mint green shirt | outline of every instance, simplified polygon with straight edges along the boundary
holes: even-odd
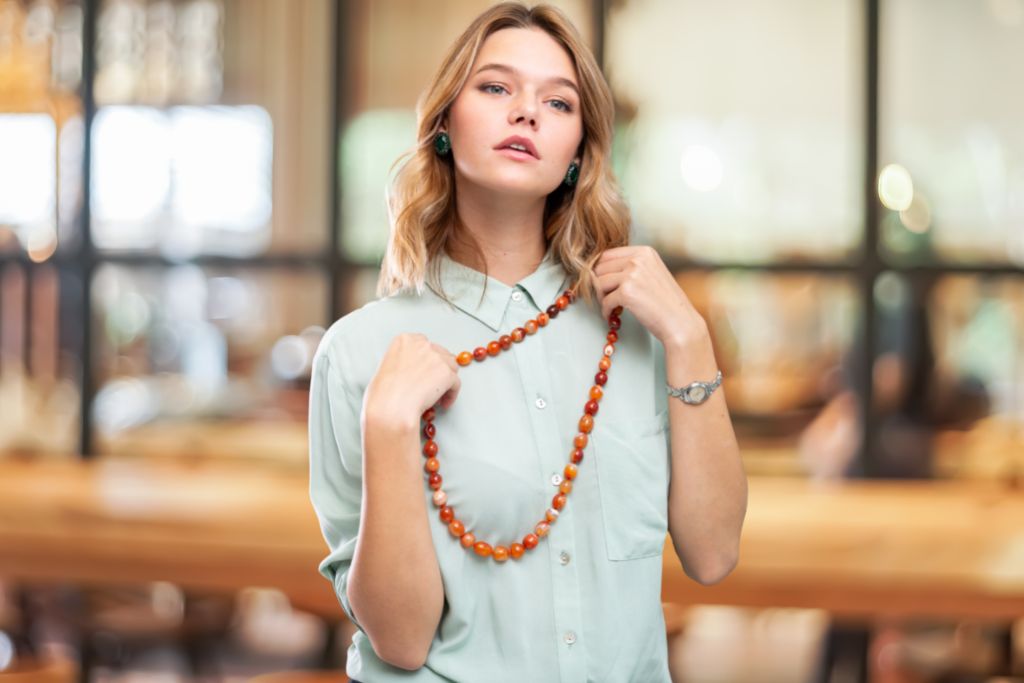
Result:
[[[546,538],[521,558],[500,564],[464,549],[439,518],[424,477],[430,529],[446,595],[442,617],[424,666],[413,672],[392,667],[377,658],[364,631],[357,631],[348,650],[347,676],[363,683],[456,681],[586,683],[590,681],[654,683],[670,681],[661,595],[662,553],[666,538],[670,457],[663,346],[626,310],[604,393],[568,504]],[[539,332],[489,360],[460,368],[461,390],[453,406],[435,417],[444,489],[456,514],[477,537],[494,545],[520,541],[543,516],[558,488],[604,347],[607,325],[595,303],[588,308],[581,297]],[[442,255],[442,282],[454,308],[432,291],[397,294],[369,303],[334,322],[322,340],[314,359],[310,403],[310,493],[329,551],[318,569],[332,584],[345,611],[358,627],[345,592],[359,528],[362,469],[360,414],[364,392],[392,338],[401,333],[421,333],[454,354],[485,345],[545,310],[570,283],[549,252],[536,270],[512,287],[490,277],[482,303],[483,274]]]

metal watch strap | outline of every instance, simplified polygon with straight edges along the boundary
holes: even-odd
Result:
[[[690,405],[698,405],[706,401],[716,389],[720,386],[722,379],[722,372],[719,370],[714,380],[710,382],[695,381],[683,387],[676,388],[671,386],[666,382],[666,388],[669,395],[677,398]]]

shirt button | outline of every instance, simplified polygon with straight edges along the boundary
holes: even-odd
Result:
[[[521,292],[517,290],[513,292],[511,296],[513,300],[517,302],[521,301],[523,297],[522,292]]]
[[[551,476],[551,482],[553,486],[559,486],[563,480],[561,474],[556,473]]]
[[[546,407],[546,403],[544,399],[542,398],[537,398],[535,402],[536,407],[539,409],[543,409]]]
[[[576,641],[576,635],[573,631],[569,631],[564,634],[563,638],[566,644],[572,645]]]
[[[568,553],[563,550],[560,554],[559,558],[562,565],[566,565],[570,562],[570,557]]]

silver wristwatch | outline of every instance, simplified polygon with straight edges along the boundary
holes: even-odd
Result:
[[[704,403],[720,385],[722,380],[722,374],[719,370],[715,378],[712,382],[707,382],[695,381],[684,387],[675,388],[666,383],[667,393],[671,396],[677,397],[689,405],[696,405]]]

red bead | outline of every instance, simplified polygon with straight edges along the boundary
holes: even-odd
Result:
[[[603,356],[599,362],[599,370],[606,372],[610,367],[611,363],[611,359],[607,356]]]
[[[454,519],[449,523],[448,528],[451,534],[457,537],[462,537],[465,532],[464,524],[460,520]]]
[[[487,353],[491,356],[497,356],[501,351],[501,344],[497,341],[492,341],[488,343],[487,349]]]
[[[608,378],[606,372],[600,370],[595,376],[595,383],[601,386],[605,385]]]
[[[517,327],[511,331],[510,335],[514,343],[519,343],[524,339],[526,335],[526,330],[521,327]]]
[[[550,319],[546,313],[539,313],[536,319],[537,323],[540,327],[545,327],[548,323]]]
[[[620,329],[621,325],[621,319],[617,316],[613,315],[609,317],[609,328],[614,331]]]
[[[536,333],[538,329],[538,323],[533,319],[527,321],[524,325],[525,330],[527,335],[532,335]]]
[[[570,302],[569,297],[569,292],[567,292],[556,299],[555,304],[559,309],[563,310],[568,307]]]
[[[422,450],[423,454],[427,457],[433,457],[437,455],[438,451],[438,447],[437,443],[431,440],[425,442]]]
[[[479,555],[483,557],[487,557],[491,555],[493,551],[492,547],[488,543],[481,541],[479,541],[474,544],[474,551]]]
[[[537,535],[531,533],[524,536],[522,543],[526,549],[532,549],[536,547],[539,543],[539,539]]]
[[[571,480],[575,479],[578,474],[578,468],[573,464],[567,464],[564,470],[564,474],[566,479]]]
[[[512,340],[511,336],[507,335],[502,335],[498,340],[503,350],[507,350],[511,345],[513,340]]]
[[[473,359],[473,354],[468,351],[463,351],[458,354],[456,358],[457,362],[461,366],[466,366],[470,364]]]
[[[574,445],[577,449],[581,449],[585,448],[588,442],[588,438],[587,434],[583,433],[578,433],[574,438]]]
[[[422,415],[422,420],[427,422],[431,422],[435,417],[436,412],[433,406],[425,411]]]
[[[578,425],[581,432],[588,433],[592,431],[593,427],[593,417],[589,415],[585,415],[580,418]]]
[[[446,505],[441,508],[439,515],[440,519],[447,524],[451,522],[454,518],[454,511],[452,507]]]
[[[610,343],[616,343],[618,340],[618,333],[615,331],[609,331],[605,339]]]
[[[468,548],[473,546],[475,542],[475,535],[471,532],[467,532],[460,537],[460,542],[463,547]]]
[[[517,559],[523,555],[525,551],[525,547],[520,543],[514,543],[516,542],[510,544],[509,549],[510,556],[514,559]]]
[[[546,309],[546,314],[552,319],[556,318],[559,313],[562,309],[560,309],[557,305],[553,304]]]
[[[473,356],[476,361],[480,362],[486,359],[487,355],[487,349],[483,347],[478,347],[473,351]]]
[[[595,385],[591,387],[589,395],[590,395],[590,398],[596,401],[600,401],[603,396],[603,391],[600,386]]]
[[[434,473],[438,472],[440,464],[439,459],[431,457],[425,463],[424,468],[426,472],[430,473]]]
[[[493,553],[493,559],[497,562],[501,563],[506,561],[509,557],[509,550],[506,546],[494,546]]]
[[[572,463],[577,465],[581,463],[583,459],[584,455],[584,451],[581,449],[577,449],[572,452],[571,459]]]
[[[584,411],[588,414],[592,416],[597,414],[599,408],[599,404],[594,400],[589,400],[585,405]]]
[[[436,433],[436,429],[435,425],[431,423],[424,424],[423,433],[424,437],[428,439],[432,439]]]
[[[552,502],[552,507],[557,510],[562,510],[565,506],[567,499],[565,495],[560,493],[553,497]]]
[[[623,306],[619,305],[619,306],[614,307],[612,311],[612,314],[616,316],[621,316],[621,315],[623,311]]]
[[[436,472],[432,472],[428,480],[428,483],[431,489],[437,490],[441,487],[442,483],[442,478],[440,474]]]

